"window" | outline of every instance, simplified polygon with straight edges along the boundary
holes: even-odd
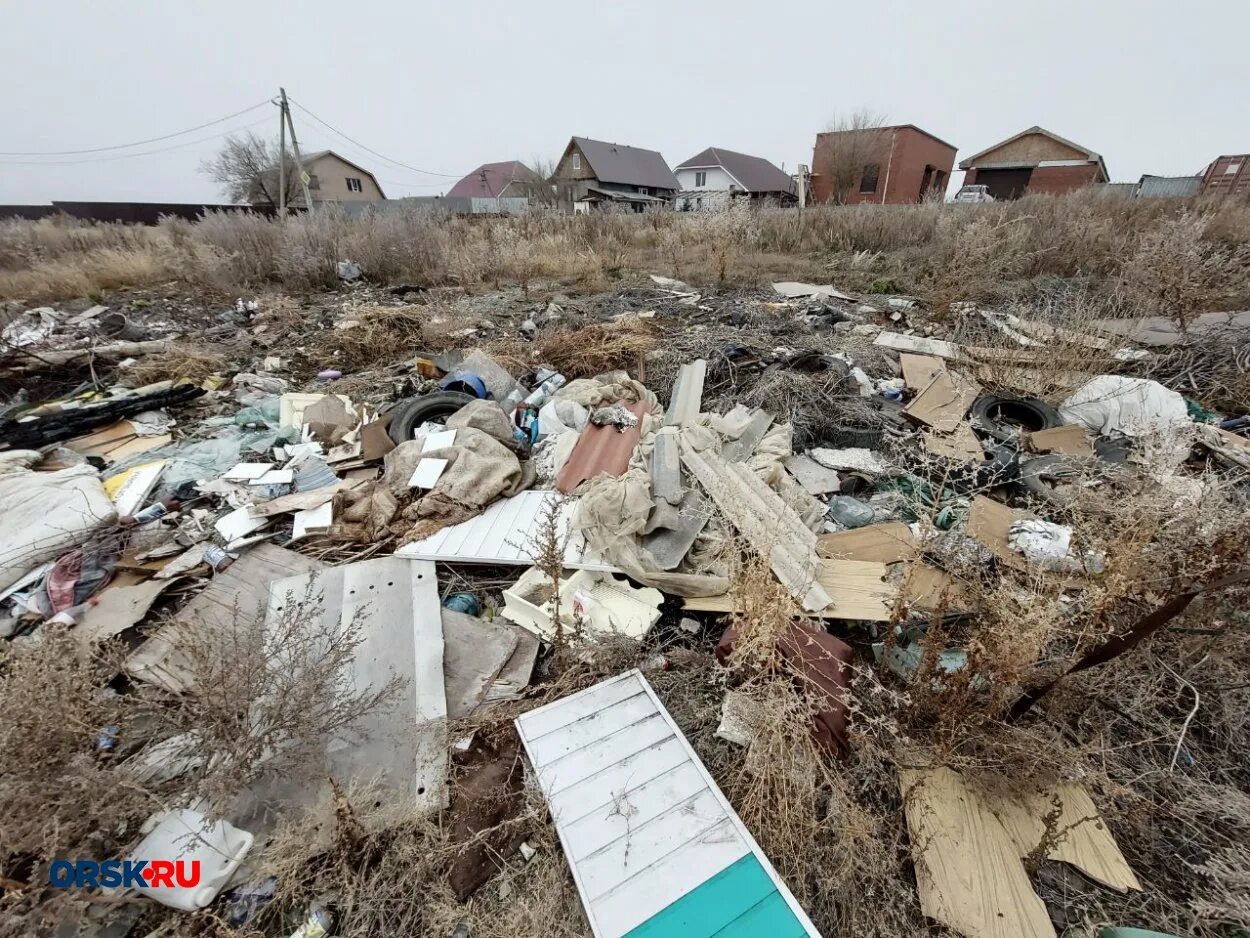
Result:
[[[695,187],[704,187],[706,184],[707,175],[705,171],[700,171],[695,173]]]
[[[309,178],[308,187],[311,190],[319,190],[320,187],[319,178],[316,174],[310,174]]]
[[[1235,175],[1241,170],[1241,163],[1231,163],[1226,166],[1225,173],[1227,175]]]
[[[875,193],[878,184],[879,168],[878,164],[873,163],[865,165],[861,180],[859,190],[861,194]]]
[[[356,177],[346,177],[347,190],[350,192],[356,192],[358,193],[363,191],[362,180]]]
[[[579,152],[574,152],[571,157],[571,166],[573,170],[581,170],[581,156]]]
[[[650,190],[645,187],[639,187],[639,193],[643,195],[650,195]]]

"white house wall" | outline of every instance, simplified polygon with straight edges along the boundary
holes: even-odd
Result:
[[[732,185],[740,189],[743,187],[726,171],[718,166],[705,169],[677,169],[675,173],[683,191],[714,191],[729,190]],[[695,182],[697,172],[706,172],[706,179],[703,186],[697,186]]]

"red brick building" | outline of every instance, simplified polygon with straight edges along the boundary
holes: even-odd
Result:
[[[1201,194],[1229,195],[1250,194],[1250,154],[1220,156],[1207,167],[1202,177]]]
[[[917,203],[930,193],[944,195],[954,164],[956,148],[912,124],[862,130],[831,131],[817,135],[812,162],[811,193],[813,202],[872,203]],[[863,154],[849,170],[841,166],[847,153]]]
[[[959,167],[965,171],[964,185],[986,185],[991,196],[998,200],[1014,199],[1026,194],[1067,194],[1085,185],[1110,181],[1105,164],[1099,154],[1035,125],[961,162]]]

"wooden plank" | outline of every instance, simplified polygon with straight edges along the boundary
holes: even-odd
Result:
[[[1069,424],[1029,433],[1026,438],[1028,446],[1032,451],[1040,453],[1056,453],[1077,456],[1093,456],[1095,451],[1085,428],[1078,424]]]
[[[868,525],[857,529],[817,536],[817,550],[821,557],[831,559],[881,563],[885,564],[909,560],[916,556],[918,548],[909,526],[902,521]]]
[[[782,916],[762,922],[753,913],[757,907],[773,899],[779,901],[792,926],[797,923],[765,871],[754,856],[747,855],[675,902],[629,933],[628,938],[711,938],[736,925],[745,918],[756,926],[755,930],[740,934],[759,936],[792,935],[796,932],[774,930]],[[803,935],[801,926],[796,934]]]
[[[935,375],[930,382],[903,410],[904,415],[941,433],[950,433],[957,429],[979,392],[978,386],[971,380],[943,369]]]
[[[897,587],[884,581],[886,564],[854,560],[822,559],[818,561],[817,583],[832,600],[827,606],[815,612],[807,612],[795,606],[792,614],[818,618],[885,621],[890,619],[892,606],[897,594]],[[730,592],[719,596],[705,597],[691,597],[684,600],[682,608],[692,611],[727,613],[739,610],[736,596]]]
[[[723,823],[699,837],[686,843],[651,866],[642,870],[607,895],[595,897],[593,904],[598,935],[608,938],[623,936],[686,894],[695,886],[711,878],[751,852],[750,847],[738,834],[727,818]]]
[[[534,739],[529,749],[531,758],[545,763],[554,761],[591,744],[606,735],[623,730],[654,714],[649,698],[640,689],[636,695],[619,702],[595,711],[564,727],[558,732]]]
[[[989,805],[1015,843],[1018,854],[1023,858],[1036,850],[1045,835],[1046,825],[1043,819],[1054,810],[1053,798],[1058,797],[1062,809],[1053,829],[1064,833],[1047,854],[1048,858],[1069,863],[1100,883],[1118,891],[1141,890],[1141,885],[1100,816],[1084,786],[1069,783],[1047,792],[1033,792],[1023,799],[998,798],[990,800]]]
[[[1056,938],[1044,904],[1033,890],[1015,843],[1004,827],[957,773],[945,767],[926,771],[900,770],[900,782],[911,841],[921,908],[925,915],[970,938]]]
[[[706,789],[706,783],[692,763],[686,760],[673,768],[635,787],[627,787],[633,781],[628,779],[619,790],[612,790],[612,797],[565,827],[565,844],[571,858],[580,860],[620,838],[627,836],[635,829]]]
[[[690,843],[707,838],[715,831],[719,832],[721,842],[737,839],[730,822],[719,802],[705,785],[692,797],[671,806],[669,811],[650,821],[633,826],[626,836],[619,838],[584,858],[579,865],[584,886],[593,899],[602,897],[648,867],[653,866],[666,856]]]
[[[1009,533],[1011,524],[1016,521],[1036,517],[1030,513],[1009,507],[984,495],[978,495],[971,504],[966,525],[966,533],[987,548],[1004,564],[1018,570],[1028,570],[1028,565],[1022,554],[1012,550],[1009,544]]]
[[[907,569],[901,590],[902,599],[914,607],[926,611],[945,609],[949,611],[964,611],[973,608],[974,602],[972,593],[966,584],[942,570],[925,563],[914,563]]]
[[[619,793],[644,785],[689,762],[689,756],[679,740],[674,736],[640,752],[623,756],[619,761],[598,774],[549,797],[548,801],[553,819],[560,823],[570,823],[580,819],[587,813],[588,805],[593,805],[595,810],[613,802]]]
[[[901,353],[899,357],[902,373],[906,386],[912,390],[917,392],[924,389],[932,380],[935,375],[941,371],[945,370],[944,360],[936,356],[906,353]]]
[[[576,694],[561,699],[528,713],[526,727],[529,738],[535,740],[571,724],[600,709],[610,706],[643,691],[633,672],[626,672],[611,679],[604,681]]]
[[[674,735],[672,728],[656,713],[626,728],[601,739],[537,770],[539,784],[545,792],[556,793],[586,779],[611,765],[620,758],[642,751]]]

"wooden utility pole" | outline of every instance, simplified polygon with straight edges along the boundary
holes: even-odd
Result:
[[[316,213],[311,199],[308,185],[310,178],[304,169],[285,89],[280,87],[280,96],[283,113],[286,121],[286,125],[290,132],[292,146],[304,196],[306,209],[310,216]]]
[[[279,217],[285,220],[287,213],[285,147],[286,143],[286,105],[285,96],[283,93],[280,106],[280,137],[279,160]]]

